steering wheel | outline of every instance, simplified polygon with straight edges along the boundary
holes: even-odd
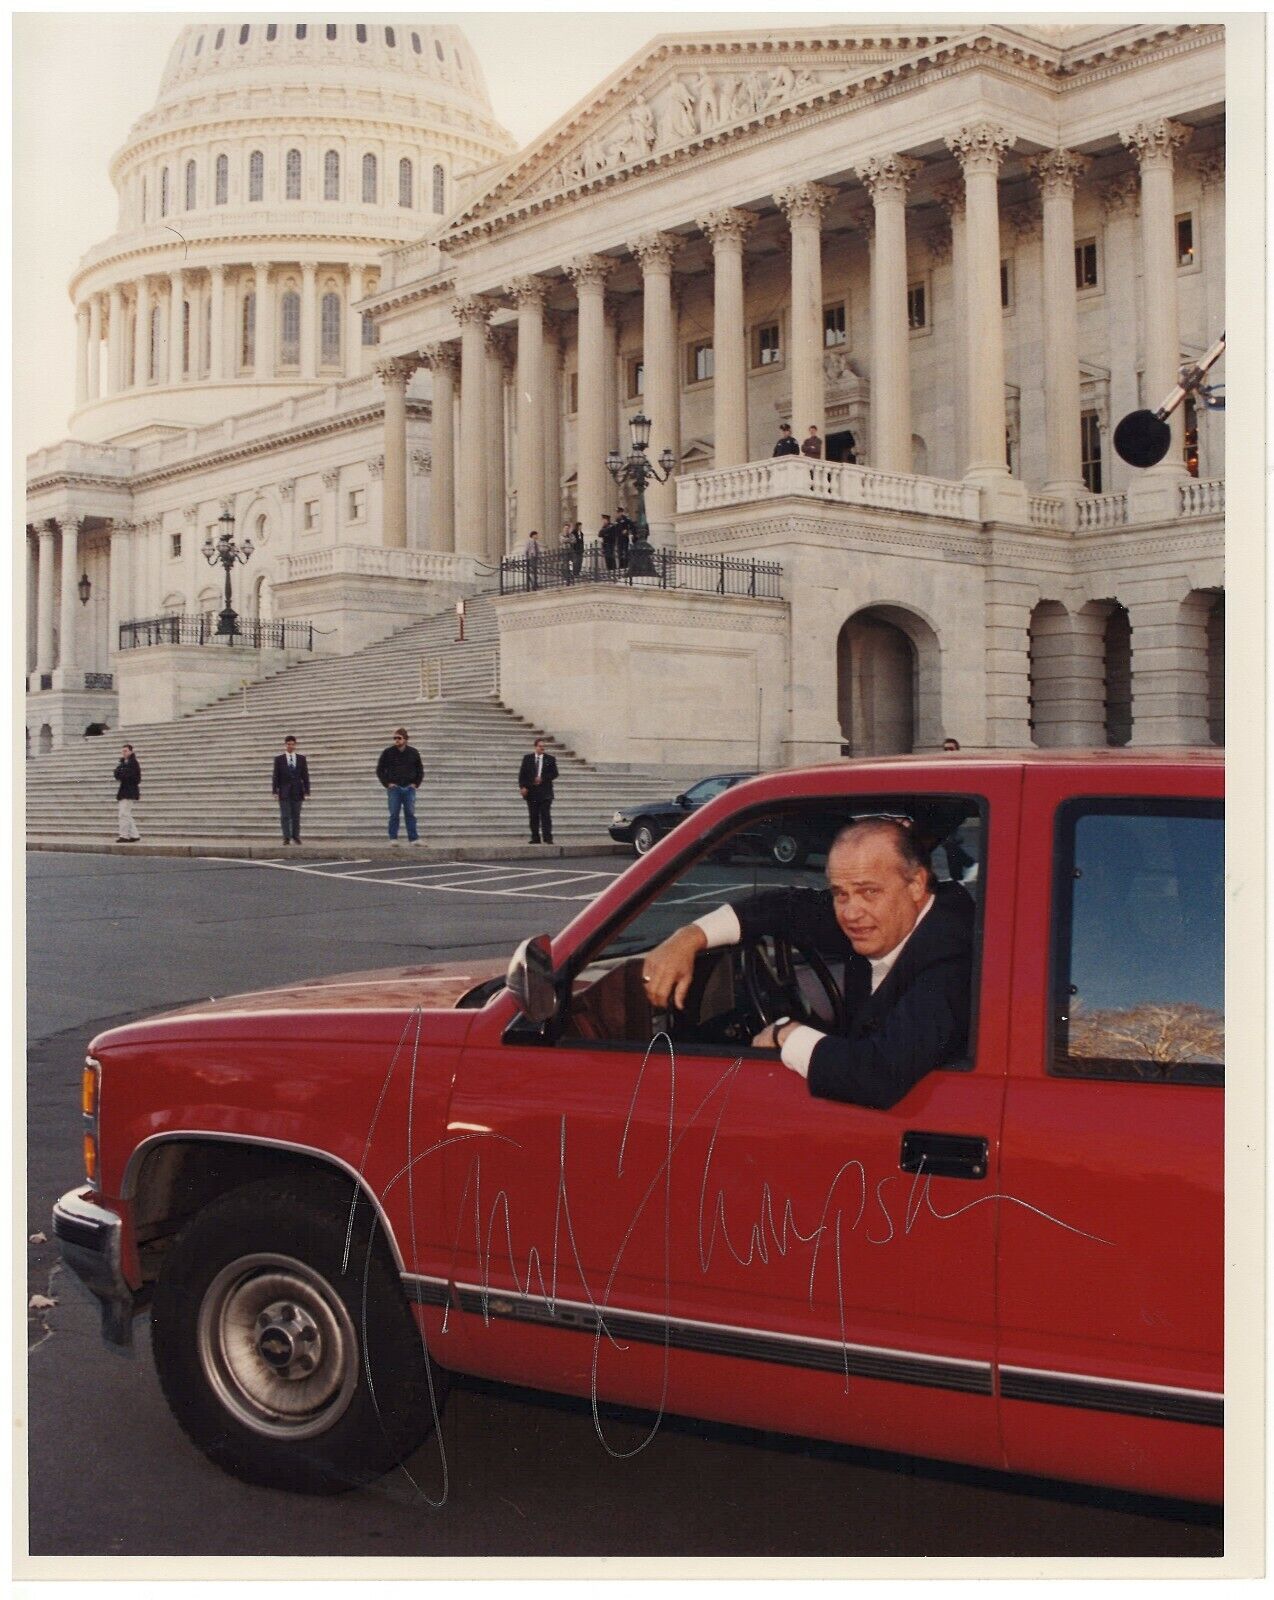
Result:
[[[780,935],[768,935],[750,942],[742,948],[741,968],[744,985],[750,1002],[763,1024],[769,1024],[782,1015],[842,1034],[846,1029],[846,1011],[843,995],[825,959],[814,946],[795,943]],[[831,1023],[815,1015],[805,997],[796,974],[796,957],[806,964],[817,980],[830,1007]]]

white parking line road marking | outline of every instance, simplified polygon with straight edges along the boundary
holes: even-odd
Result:
[[[347,863],[302,864],[264,858],[200,857],[205,860],[268,868],[321,877],[328,881],[356,880],[374,886],[404,887],[420,891],[505,898],[538,899],[558,903],[589,902],[621,873],[593,870],[566,874],[547,867],[515,867],[492,863],[394,863],[387,866],[352,872],[320,870]],[[547,891],[596,879],[604,880],[587,893],[559,894]],[[418,874],[441,869],[448,875],[442,880]],[[394,877],[376,876],[386,871],[401,874]],[[457,868],[462,868],[466,876],[456,877]],[[359,866],[364,862],[356,861],[348,864]]]

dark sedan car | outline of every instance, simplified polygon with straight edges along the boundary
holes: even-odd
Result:
[[[649,801],[615,810],[608,832],[615,841],[632,844],[637,855],[644,855],[661,838],[701,807],[732,786],[758,775],[753,770],[711,776],[701,780],[669,801]]]

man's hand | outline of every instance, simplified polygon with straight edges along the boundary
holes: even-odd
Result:
[[[762,1049],[780,1049],[781,1047],[773,1025],[767,1024],[752,1040],[752,1047]]]
[[[643,963],[643,979],[647,998],[655,1010],[666,1009],[670,1000],[677,1009],[683,1010],[693,976],[696,956],[708,946],[704,931],[692,923],[675,932],[645,955]]]

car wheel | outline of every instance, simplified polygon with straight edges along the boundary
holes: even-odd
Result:
[[[434,1425],[446,1376],[431,1364],[369,1203],[361,1195],[350,1221],[351,1185],[337,1181],[265,1182],[235,1190],[203,1209],[181,1233],[164,1262],[152,1308],[152,1342],[158,1374],[168,1404],[187,1435],[217,1465],[247,1481],[311,1493],[335,1493],[380,1477],[419,1446]]]
[[[644,856],[652,848],[656,841],[656,835],[652,824],[645,820],[640,820],[636,825],[633,832],[633,843],[635,851],[638,856]]]
[[[809,851],[798,837],[790,833],[780,833],[771,844],[771,857],[775,864],[786,867],[799,867],[805,860]]]

